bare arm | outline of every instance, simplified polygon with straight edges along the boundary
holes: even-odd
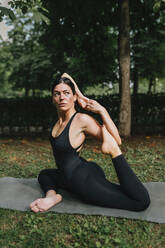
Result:
[[[116,126],[110,117],[109,114],[105,108],[96,101],[94,100],[89,99],[82,94],[79,89],[76,83],[72,77],[66,73],[63,73],[62,77],[64,77],[68,78],[72,81],[75,86],[76,93],[77,95],[77,99],[80,106],[84,109],[91,111],[95,113],[100,114],[101,117],[104,125],[110,134],[113,136],[119,146],[121,143],[121,139],[118,130]],[[91,119],[90,118],[90,123],[87,129],[87,132],[91,134],[100,139],[101,139],[101,129],[98,123]],[[94,125],[96,129],[95,128],[96,132],[91,130],[94,128],[93,127],[92,124]],[[89,120],[87,117],[86,121],[88,122]]]
[[[68,74],[67,73],[63,73],[61,77],[65,77],[71,80],[72,83],[74,84],[77,97],[77,100],[79,104],[82,108],[85,108],[87,103],[89,100],[89,99],[82,94],[73,78]]]
[[[83,95],[79,89],[76,83],[72,77],[68,74],[67,73],[63,73],[61,77],[65,77],[71,80],[72,84],[73,83],[75,87],[76,94],[80,96],[84,96]]]
[[[100,115],[102,119],[103,123],[103,124],[111,135],[113,136],[119,146],[121,144],[121,140],[118,130],[116,126],[110,117],[110,116],[106,109],[100,104],[97,101],[93,100],[89,100],[85,108],[87,110],[91,111]]]

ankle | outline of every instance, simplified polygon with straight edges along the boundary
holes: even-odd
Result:
[[[118,156],[122,154],[121,149],[120,151],[120,147],[118,150],[112,152],[111,155],[112,159],[113,159]]]
[[[54,190],[49,190],[46,194],[46,198],[48,198],[56,196],[56,191]]]
[[[60,194],[53,194],[45,197],[47,198],[54,202],[61,202],[62,200],[62,195]]]

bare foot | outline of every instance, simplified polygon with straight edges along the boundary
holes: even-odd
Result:
[[[121,154],[122,154],[122,153],[117,143],[110,133],[109,133],[104,125],[102,127],[102,131],[103,141],[101,149],[103,153],[107,154],[111,154],[113,158]]]
[[[62,196],[60,194],[56,194],[56,195],[48,197],[42,198],[40,198],[32,202],[30,205],[31,210],[35,212],[41,212],[46,211],[57,204],[62,201]]]

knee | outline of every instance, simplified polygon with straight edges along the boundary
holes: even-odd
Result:
[[[142,211],[146,210],[149,206],[151,202],[150,199],[149,195],[147,195],[143,201],[141,201],[139,208],[137,211]]]
[[[44,177],[48,175],[48,169],[45,169],[41,171],[40,172],[38,176],[38,181],[40,182]]]
[[[144,210],[148,208],[151,202],[149,195],[148,195],[145,200],[144,205]]]

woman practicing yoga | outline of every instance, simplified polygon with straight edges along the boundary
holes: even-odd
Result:
[[[68,74],[64,73],[60,79],[55,82],[52,88],[52,96],[53,102],[56,106],[58,114],[58,120],[57,122],[51,131],[50,140],[53,152],[58,169],[46,169],[40,172],[38,179],[39,183],[45,194],[45,198],[40,198],[31,203],[30,206],[31,210],[35,212],[42,212],[47,210],[62,201],[62,195],[57,193],[58,189],[61,188],[72,192],[76,194],[84,201],[90,204],[106,207],[137,211],[145,210],[150,205],[150,200],[149,195],[146,189],[131,169],[124,157],[118,145],[122,143],[117,129],[105,108],[96,101],[86,98],[80,91],[76,83]],[[107,180],[103,171],[96,163],[87,161],[78,155],[81,149],[87,133],[102,141],[101,149],[103,153],[109,154],[112,158],[113,165],[116,171],[120,185],[112,183]],[[82,108],[100,115],[104,125],[100,125],[94,118],[87,114],[76,112],[75,107],[75,103],[76,99]]]

